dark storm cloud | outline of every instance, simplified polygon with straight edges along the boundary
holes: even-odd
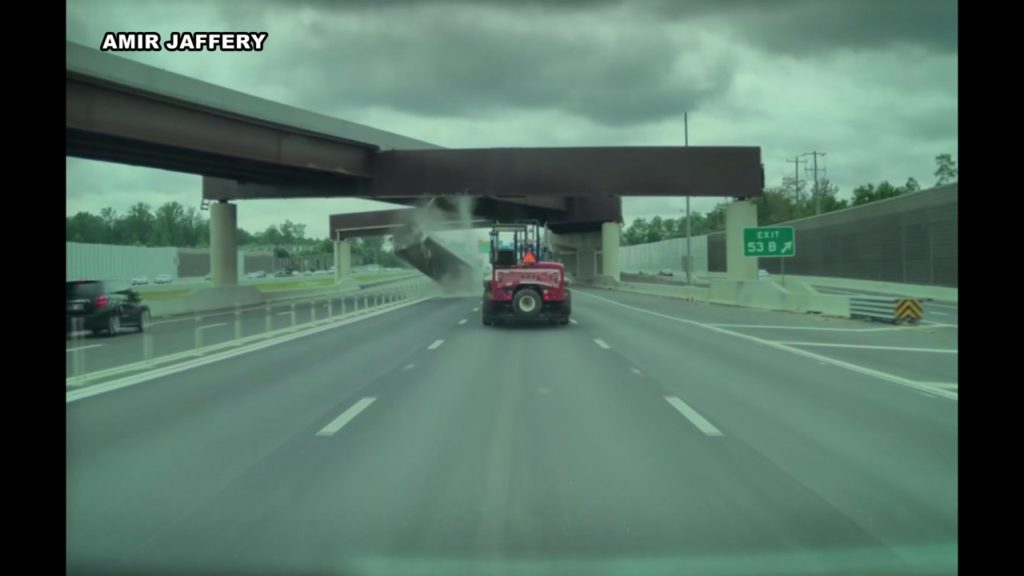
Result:
[[[828,51],[840,49],[881,49],[900,44],[921,46],[937,52],[950,53],[957,51],[957,0],[629,0],[438,0],[316,0],[300,2],[277,0],[282,5],[305,5],[341,13],[347,11],[377,11],[398,12],[429,7],[450,11],[454,8],[486,7],[512,14],[529,12],[533,14],[547,13],[554,17],[570,13],[598,12],[611,8],[625,8],[632,19],[650,19],[699,22],[709,20],[736,31],[738,40],[769,51],[799,54],[809,51]],[[242,10],[241,6],[226,7],[231,10]]]
[[[882,49],[901,44],[920,46],[936,52],[951,53],[957,50],[957,0],[663,0],[658,2],[658,12],[673,19],[704,18],[721,23],[737,32],[739,40],[769,51],[811,56],[810,52],[828,51],[842,49]]]
[[[341,3],[328,13],[302,22],[287,31],[287,49],[268,50],[266,57],[277,73],[265,81],[285,87],[302,86],[303,102],[316,109],[331,109],[342,101],[348,106],[384,106],[426,116],[434,115],[472,117],[503,109],[545,108],[585,117],[601,124],[614,126],[655,121],[695,109],[727,90],[734,66],[726,56],[706,53],[695,39],[675,38],[665,30],[634,26],[617,27],[584,19],[540,20],[528,27],[512,13],[500,9],[466,12],[436,10],[439,4],[411,4],[407,12],[388,2],[366,22],[351,14],[354,5]],[[228,3],[225,15],[238,16],[239,6]]]

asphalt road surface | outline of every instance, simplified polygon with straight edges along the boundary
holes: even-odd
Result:
[[[67,573],[146,574],[874,574],[955,573],[957,530],[956,328],[948,327],[880,328],[857,322],[704,305],[633,294],[577,289],[572,324],[562,327],[484,327],[474,298],[438,298],[212,364],[75,401],[67,407]]]

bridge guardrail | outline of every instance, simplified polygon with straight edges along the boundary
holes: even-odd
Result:
[[[922,303],[932,299],[891,297],[887,296],[850,296],[850,314],[852,318],[886,322],[897,324],[903,323],[918,324],[924,319],[924,312]]]

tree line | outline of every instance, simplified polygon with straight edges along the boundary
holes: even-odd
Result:
[[[853,189],[851,199],[838,198],[839,188],[826,178],[819,179],[815,191],[814,183],[803,180],[796,182],[794,178],[784,178],[781,186],[766,188],[763,195],[751,201],[757,208],[759,224],[770,225],[860,205],[921,190],[919,183],[912,176],[902,185],[894,185],[887,181],[876,184],[864,184]],[[686,217],[666,218],[656,216],[651,219],[637,218],[623,230],[621,244],[627,246],[685,237],[686,231]],[[708,213],[691,212],[691,236],[698,236],[725,230],[725,203],[720,203]],[[936,155],[935,187],[953,182],[957,179],[956,163],[949,154]]]
[[[209,221],[205,213],[193,207],[186,208],[173,200],[154,209],[146,203],[136,203],[124,214],[119,214],[112,208],[104,208],[98,214],[82,211],[66,218],[66,240],[70,242],[152,247],[209,248]],[[306,236],[306,225],[285,220],[282,224],[268,226],[264,231],[252,233],[242,228],[237,228],[237,240],[240,247],[261,247],[272,251],[277,259],[333,253],[333,242],[327,238],[310,238]],[[385,237],[372,237],[351,240],[351,250],[354,263],[375,263],[382,266],[397,267],[404,265],[387,246]]]

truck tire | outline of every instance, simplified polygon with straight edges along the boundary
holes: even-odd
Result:
[[[481,306],[481,314],[482,324],[486,326],[493,325],[494,323],[492,316],[493,312],[492,304],[489,291],[485,291]]]
[[[529,288],[524,288],[517,292],[513,299],[513,307],[517,315],[525,317],[535,317],[540,313],[542,306],[542,301],[540,295],[536,290]]]

